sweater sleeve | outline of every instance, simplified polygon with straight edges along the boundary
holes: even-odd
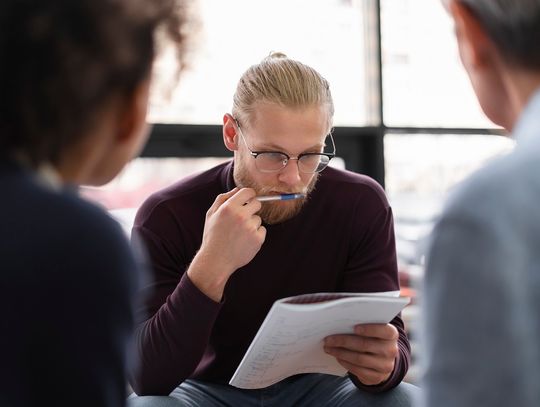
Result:
[[[344,291],[365,292],[386,292],[399,290],[399,281],[392,211],[384,198],[378,206],[377,213],[373,216],[367,216],[363,213],[358,215],[352,224],[351,247],[344,285]],[[350,374],[351,379],[357,387],[372,393],[384,392],[397,386],[404,378],[409,368],[411,351],[409,342],[400,313],[390,322],[399,331],[398,343],[399,353],[396,359],[394,369],[390,377],[384,383],[369,386],[363,384],[354,376]]]
[[[137,366],[131,374],[131,383],[134,390],[138,395],[167,395],[187,378],[191,376],[201,361],[209,340],[212,328],[221,306],[202,293],[191,281],[185,273],[189,264],[190,259],[181,251],[182,245],[176,240],[180,234],[175,223],[166,210],[162,209],[153,211],[147,221],[136,223],[133,230],[132,241],[139,240],[145,247],[151,267],[151,278],[140,295],[145,301],[139,308],[137,318],[139,322],[136,331],[136,349],[138,357]],[[159,237],[152,229],[160,230]]]

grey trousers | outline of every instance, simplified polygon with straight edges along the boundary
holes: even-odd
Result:
[[[364,407],[409,407],[417,405],[417,401],[420,397],[420,389],[408,383],[402,383],[394,389],[384,393],[374,394],[360,390],[346,377],[341,377],[319,374],[307,374],[289,378],[269,387],[263,389],[249,390],[239,389],[229,385],[211,383],[194,380],[187,380],[178,387],[168,396],[149,396],[137,397],[133,394],[128,400],[128,407],[245,407],[317,407],[321,406],[344,407],[360,406]]]

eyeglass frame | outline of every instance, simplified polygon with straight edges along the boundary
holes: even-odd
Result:
[[[305,174],[314,174],[319,173],[326,169],[329,164],[331,159],[335,157],[336,150],[336,146],[332,134],[332,132],[328,133],[326,137],[329,136],[332,143],[333,149],[333,153],[316,153],[312,152],[308,153],[302,153],[294,157],[284,152],[280,151],[253,151],[248,145],[240,125],[239,121],[235,117],[233,119],[239,131],[239,133],[244,143],[250,154],[256,161],[257,157],[261,154],[266,154],[271,153],[276,154],[280,154],[286,157],[283,165],[280,169],[272,170],[260,170],[256,164],[257,170],[264,173],[277,173],[283,170],[288,164],[290,160],[297,160],[298,171]],[[298,161],[305,156],[312,156],[314,155],[324,156],[328,157],[328,162],[323,168],[318,171],[312,171],[308,172],[302,171]]]

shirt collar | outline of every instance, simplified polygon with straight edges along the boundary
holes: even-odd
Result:
[[[515,127],[513,133],[518,147],[536,145],[540,146],[540,88],[538,88],[528,102]]]
[[[62,183],[60,175],[52,165],[48,163],[42,163],[34,172],[39,183],[44,186],[50,189],[58,191],[62,189]],[[29,159],[25,155],[21,153],[15,153],[13,156],[16,162],[24,168],[31,170],[32,166]]]
[[[53,166],[47,163],[48,164],[43,164],[38,168],[37,173],[38,178],[44,185],[49,187],[54,190],[58,190],[62,189],[62,183],[61,178],[59,174]]]

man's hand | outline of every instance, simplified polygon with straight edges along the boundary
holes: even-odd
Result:
[[[222,297],[224,288],[230,276],[239,268],[250,262],[260,249],[266,237],[266,229],[261,224],[261,219],[256,213],[261,209],[261,203],[255,199],[255,191],[250,188],[236,189],[218,196],[207,212],[206,217],[201,248],[193,260],[188,270],[188,275],[192,281],[201,291],[214,300],[219,302]]]
[[[339,363],[351,373],[357,377],[360,382],[366,385],[374,385],[379,384],[387,380],[390,376],[394,368],[395,362],[399,352],[397,342],[399,334],[396,328],[390,324],[362,324],[355,327],[354,334],[333,335],[325,338],[324,350],[329,354],[336,357]]]

